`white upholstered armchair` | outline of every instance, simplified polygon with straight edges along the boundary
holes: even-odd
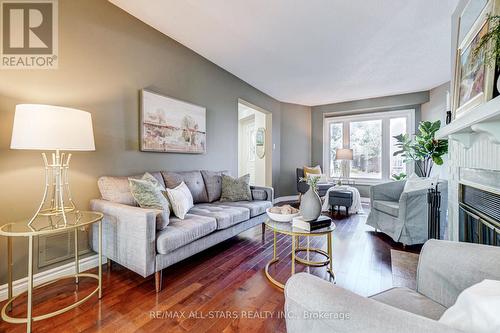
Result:
[[[376,229],[390,236],[394,241],[403,243],[405,245],[421,244],[428,240],[428,216],[427,189],[419,190],[408,192],[403,192],[406,181],[396,181],[372,186],[370,189],[371,210],[366,223]],[[447,182],[439,180],[439,189],[441,192],[441,229],[440,234],[443,234],[444,228],[446,224],[447,203]]]
[[[446,309],[454,304],[459,294],[465,289],[486,279],[500,280],[500,247],[446,241],[428,240],[422,249],[417,271],[417,283],[416,290],[396,287],[366,298],[310,274],[300,273],[293,275],[287,282],[285,288],[285,308],[287,333],[308,332],[312,333],[329,332],[369,333],[432,332],[440,333],[451,332],[457,333],[461,332],[438,321]]]

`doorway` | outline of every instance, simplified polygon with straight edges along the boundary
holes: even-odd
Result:
[[[240,99],[238,102],[238,176],[240,177],[246,174],[250,174],[250,184],[260,186],[272,186],[272,137],[271,133],[272,125],[272,114],[269,112]]]

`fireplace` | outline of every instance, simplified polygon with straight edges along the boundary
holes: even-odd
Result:
[[[489,245],[500,246],[500,196],[499,194],[462,184],[460,188],[459,219],[459,241]]]

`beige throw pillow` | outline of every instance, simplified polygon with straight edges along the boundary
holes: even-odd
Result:
[[[194,206],[193,202],[193,198],[189,189],[185,183],[181,181],[181,184],[176,187],[172,189],[167,188],[166,190],[169,201],[170,201],[173,212],[179,219],[184,219],[189,210]]]
[[[318,165],[314,167],[312,167],[304,166],[303,169],[304,173],[304,177],[306,178],[310,175],[321,175],[322,173],[321,167]]]

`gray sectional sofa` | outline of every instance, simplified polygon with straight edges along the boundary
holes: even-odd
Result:
[[[220,202],[221,186],[221,172],[202,171],[172,172],[150,172],[159,182],[169,188],[175,187],[181,180],[185,182],[193,196],[194,206],[183,221],[171,214],[168,225],[163,227],[160,210],[139,208],[129,190],[128,177],[102,177],[97,181],[102,198],[91,201],[91,210],[103,212],[103,254],[109,259],[145,277],[155,274],[156,292],[160,291],[162,284],[162,270],[174,264],[257,225],[262,224],[266,218],[265,210],[272,205],[274,193],[272,188],[251,186],[253,201],[227,202]],[[92,249],[97,250],[97,226],[93,226],[91,243]],[[140,178],[142,174],[131,177]]]

